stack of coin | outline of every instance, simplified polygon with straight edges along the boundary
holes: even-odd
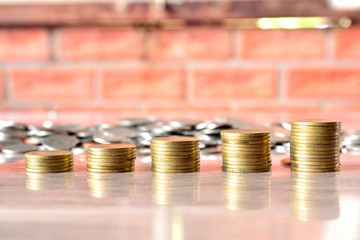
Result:
[[[254,210],[263,209],[268,207],[270,202],[270,182],[271,174],[270,172],[254,173],[242,174],[244,173],[223,172],[223,186],[222,184],[223,201],[224,207],[230,210]]]
[[[183,172],[192,172],[199,171],[200,165],[200,158],[199,141],[197,138],[189,137],[161,137],[157,138],[153,138],[151,141],[152,170],[156,172],[178,173]]]
[[[161,205],[184,204],[190,204],[199,201],[199,189],[199,173],[194,172],[192,173],[180,174],[180,176],[177,174],[166,173],[154,172],[152,178],[152,196],[153,202]]]
[[[74,183],[74,173],[72,172],[66,172],[55,174],[42,173],[38,173],[26,172],[26,188],[30,190],[48,190],[63,189],[73,187]]]
[[[221,131],[222,152],[223,166],[223,171],[230,172],[265,172],[270,171],[271,167],[270,144],[270,135],[269,131],[264,130],[246,129],[234,129],[232,130],[227,130]]]
[[[291,165],[291,169],[296,171],[311,172],[325,172],[338,171],[340,166],[340,135],[341,125],[340,121],[328,120],[301,120],[292,122],[291,127],[291,144],[290,149]]]
[[[303,221],[321,221],[337,219],[340,215],[339,192],[339,172],[328,172],[320,174],[316,173],[303,172],[291,171],[291,207],[294,217]]]
[[[100,173],[105,173],[126,172],[130,172],[134,171],[134,167],[136,156],[136,146],[132,144],[98,144],[89,146],[88,150],[87,167],[87,172]]]
[[[73,155],[71,151],[54,150],[52,151],[38,151],[28,152],[25,154],[26,164],[26,172],[33,173],[50,173],[67,172],[73,170]]]
[[[87,178],[89,189],[90,195],[96,198],[124,197],[131,195],[135,192],[135,185],[134,172],[126,172],[121,174],[111,173],[101,173],[87,172]]]

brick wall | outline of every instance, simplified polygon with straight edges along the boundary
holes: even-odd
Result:
[[[27,28],[0,29],[0,90],[2,117],[33,121],[45,118],[56,118],[62,121],[74,122],[79,120],[89,122],[114,121],[120,117],[139,116],[156,116],[162,118],[187,117],[204,119],[219,116],[229,116],[240,117],[255,122],[266,122],[291,119],[301,117],[325,117],[346,118],[349,125],[357,124],[355,119],[360,117],[360,28],[325,30],[258,30],[234,31],[217,28],[194,28],[179,30],[164,30],[148,31],[140,29],[89,28],[57,28],[53,29]]]

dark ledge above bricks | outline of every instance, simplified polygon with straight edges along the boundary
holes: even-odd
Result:
[[[18,4],[0,5],[0,25],[5,26],[51,26],[74,25],[99,24],[118,25],[116,24],[136,23],[159,22],[169,19],[184,19],[190,21],[205,21],[220,20],[226,18],[244,18],[298,16],[309,16],[350,17],[356,19],[360,16],[359,11],[337,11],[331,8],[326,0],[264,0],[260,1],[252,0],[237,0],[219,1],[199,1],[185,2],[182,4],[175,4],[155,5],[149,1],[125,4],[100,3],[78,4],[73,3],[63,4],[36,4],[20,5]]]

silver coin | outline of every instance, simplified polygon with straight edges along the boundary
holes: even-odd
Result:
[[[109,136],[105,135],[102,133],[98,132],[93,135],[93,141],[102,144],[119,143],[124,143],[126,140],[126,138],[121,136]]]
[[[57,135],[54,135],[44,138],[42,142],[43,146],[48,150],[69,150],[78,144],[79,142],[77,138],[73,136],[56,134]]]
[[[139,136],[137,132],[135,130],[127,128],[121,127],[116,127],[108,129],[103,132],[104,135],[118,137],[131,138],[135,138]]]
[[[14,144],[5,146],[2,148],[2,152],[6,154],[18,154],[25,153],[31,151],[35,151],[39,148],[37,146],[33,145],[29,145],[21,143],[17,144]]]

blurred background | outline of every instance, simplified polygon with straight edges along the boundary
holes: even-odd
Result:
[[[136,117],[154,117],[160,119],[188,118],[206,120],[221,116],[241,118],[254,123],[285,121],[301,118],[332,118],[341,119],[345,127],[356,127],[360,118],[360,29],[358,25],[360,17],[360,1],[356,0],[222,0],[213,1],[201,0],[74,0],[0,0],[0,95],[1,99],[0,118],[17,120],[29,123],[38,123],[48,119],[61,123],[81,123],[85,125],[104,122],[117,122],[119,118]]]

